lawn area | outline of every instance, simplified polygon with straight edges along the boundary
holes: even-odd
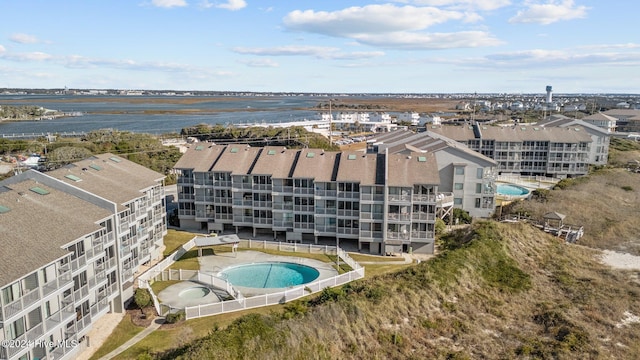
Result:
[[[197,270],[200,270],[200,266],[198,258],[198,249],[192,249],[186,253],[177,261],[170,266],[169,265],[169,269]]]
[[[403,257],[387,256],[382,256],[370,255],[355,253],[348,253],[349,256],[354,260],[358,262],[384,262],[397,261],[401,262],[405,260]]]
[[[186,321],[174,328],[168,329],[161,328],[153,332],[142,340],[113,359],[120,360],[132,360],[147,352],[152,353],[164,351],[168,349],[174,348],[198,338],[208,335],[212,329],[216,328],[223,329],[238,318],[248,314],[255,314],[255,313],[267,315],[281,312],[285,305],[276,305],[265,307],[252,309],[196,319]]]
[[[180,231],[173,229],[169,229],[167,234],[163,239],[165,247],[166,247],[163,253],[164,257],[166,257],[172,253],[185,243],[192,239],[196,234],[189,232],[184,231]]]
[[[365,278],[370,278],[375,276],[398,271],[410,266],[416,265],[411,263],[409,264],[401,263],[396,265],[394,264],[366,264],[362,266],[365,268]]]
[[[151,287],[153,291],[156,295],[161,291],[170,286],[182,282],[181,280],[168,280],[164,281],[156,281],[151,284]]]
[[[90,359],[91,360],[98,359],[119,347],[120,346],[140,332],[145,328],[136,326],[132,323],[130,315],[125,315],[125,316],[98,350]]]

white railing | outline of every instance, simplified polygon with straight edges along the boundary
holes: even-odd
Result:
[[[337,255],[343,262],[351,267],[352,271],[329,278],[305,284],[279,292],[245,298],[241,293],[225,280],[214,275],[192,270],[166,269],[196,245],[193,238],[165,259],[154,266],[138,277],[139,287],[148,289],[152,297],[155,308],[158,314],[163,314],[163,306],[158,300],[150,285],[151,281],[180,280],[195,280],[224,290],[235,298],[235,299],[216,303],[184,308],[186,319],[190,319],[230,312],[271,305],[285,303],[322,290],[327,287],[339,286],[364,277],[365,269],[354,260],[343,250],[336,246],[274,242],[263,240],[240,240],[239,247],[251,249],[268,249],[286,252],[317,253],[332,255]]]

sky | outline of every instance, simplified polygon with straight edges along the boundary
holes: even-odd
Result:
[[[376,93],[544,93],[546,85],[552,85],[555,93],[640,93],[640,1],[622,0],[327,0],[1,0],[0,5],[0,88],[132,89],[137,90]]]

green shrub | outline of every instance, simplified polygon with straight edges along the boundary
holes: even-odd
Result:
[[[151,305],[152,301],[151,293],[147,290],[149,289],[142,288],[138,288],[135,292],[134,297],[134,301],[137,306],[141,309]]]
[[[165,321],[170,324],[172,324],[185,320],[185,316],[186,316],[185,312],[182,310],[174,313],[170,313],[166,316]]]
[[[621,188],[626,191],[633,191],[633,188],[630,186],[622,186]]]

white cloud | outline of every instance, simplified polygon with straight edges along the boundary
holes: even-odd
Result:
[[[37,38],[35,36],[27,34],[21,33],[15,33],[17,34],[12,34],[9,39],[14,42],[22,44],[30,44],[37,43],[39,42]]]
[[[378,35],[362,35],[355,37],[360,43],[387,48],[413,50],[445,49],[456,48],[465,48],[500,45],[502,42],[485,32],[479,31],[465,31],[453,33],[431,33],[425,34],[421,33],[401,32]]]
[[[384,52],[379,51],[363,52],[353,52],[347,53],[341,52],[339,48],[332,47],[310,46],[301,46],[293,45],[291,46],[284,46],[268,48],[244,48],[240,47],[232,49],[237,53],[264,56],[309,56],[321,59],[347,60],[376,57],[384,55]]]
[[[406,3],[411,3],[416,5],[427,6],[447,7],[453,9],[475,9],[488,11],[493,10],[507,6],[511,4],[511,0],[399,0],[395,2]]]
[[[465,47],[495,46],[502,43],[487,32],[481,31],[465,31],[446,33],[428,33],[423,30],[449,21],[476,22],[482,19],[480,15],[474,12],[466,12],[443,10],[433,7],[399,6],[391,4],[369,5],[362,7],[352,7],[332,12],[308,10],[304,11],[299,10],[293,11],[286,15],[283,22],[287,29],[321,34],[329,36],[346,38],[354,40],[361,44],[385,48],[419,50],[454,48]],[[441,3],[455,3],[452,1],[442,0]]]
[[[250,60],[245,60],[239,61],[242,63],[248,66],[253,67],[279,67],[279,64],[271,59],[252,59]]]
[[[550,50],[536,49],[521,51],[492,54],[485,57],[484,65],[502,68],[506,67],[521,68],[525,67],[529,68],[534,67],[570,67],[582,65],[594,65],[601,64],[623,66],[640,66],[640,52],[596,52],[584,53],[577,51],[583,48],[575,48],[577,49],[559,50]]]
[[[546,3],[540,4],[529,1],[525,2],[527,8],[524,10],[518,11],[516,15],[508,20],[511,23],[537,23],[545,25],[560,21],[581,18],[585,18],[589,8],[585,6],[576,6],[573,0],[563,0],[559,1],[555,0],[550,0]]]
[[[244,0],[227,0],[227,2],[222,4],[216,5],[217,8],[225,9],[233,11],[239,10],[246,7],[247,5],[246,1]]]
[[[203,0],[199,6],[203,8],[210,8],[214,7],[228,10],[232,11],[236,11],[244,8],[248,5],[245,0],[227,0],[227,2],[219,4],[220,3],[213,3],[207,0]]]
[[[4,46],[0,45],[0,55],[6,51],[6,48]]]
[[[52,55],[41,52],[19,53],[9,53],[5,52],[3,47],[0,45],[0,58],[12,61],[45,61],[53,59]]]
[[[184,0],[152,0],[151,2],[153,6],[165,8],[179,7],[183,7],[187,6],[187,2]]]
[[[385,4],[381,5],[369,5],[362,7],[352,7],[332,12],[308,10],[295,10],[286,15],[283,20],[284,24],[288,29],[315,33],[338,37],[350,37],[359,34],[383,33],[401,31],[413,31],[422,30],[434,25],[443,23],[452,20],[463,20],[476,17],[473,15],[460,12],[442,10],[432,7],[396,6],[392,4]]]

